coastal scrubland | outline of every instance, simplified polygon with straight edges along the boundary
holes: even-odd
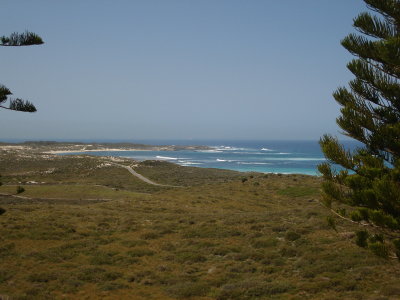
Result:
[[[42,151],[12,148],[0,151],[0,170],[2,185],[0,189],[0,205],[5,211],[0,217],[0,299],[259,299],[400,299],[400,264],[397,260],[381,258],[355,245],[353,233],[360,225],[337,218],[335,232],[325,219],[332,213],[320,203],[320,179],[315,176],[250,173],[245,173],[223,170],[183,167],[165,162],[149,161],[142,162],[110,157],[93,157],[85,155],[57,156]],[[149,185],[133,176],[125,169],[112,163],[129,166],[144,176],[158,183],[175,187]]]

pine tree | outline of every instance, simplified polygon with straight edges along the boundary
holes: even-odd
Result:
[[[29,112],[36,112],[36,108],[31,102],[17,98],[11,98],[8,96],[12,95],[11,91],[4,85],[0,84],[0,108],[12,110],[16,111]],[[21,34],[15,32],[8,36],[0,36],[0,46],[6,47],[9,46],[22,46],[39,45],[44,43],[42,39],[37,34],[27,31]],[[5,213],[5,209],[0,207],[0,215]],[[3,106],[9,100],[9,106]],[[0,180],[0,185],[2,184]]]
[[[349,82],[349,88],[341,87],[334,92],[333,97],[341,105],[341,114],[336,120],[345,135],[360,142],[364,145],[353,151],[346,150],[334,136],[326,135],[321,138],[320,145],[329,163],[320,164],[318,168],[324,179],[323,186],[324,200],[327,205],[337,202],[349,205],[355,208],[350,215],[353,221],[362,222],[383,233],[392,240],[399,258],[400,218],[400,0],[364,0],[371,12],[362,13],[354,19],[354,26],[359,33],[349,35],[342,40],[342,45],[356,57],[346,65],[356,78]],[[375,235],[360,234],[357,237],[365,237],[364,241],[358,241],[358,244],[366,246],[379,255],[385,256],[387,244]],[[333,164],[342,166],[336,169]]]
[[[12,110],[16,111],[31,112],[36,112],[36,108],[31,102],[17,98],[11,98],[8,96],[12,95],[11,91],[5,86],[0,84],[0,108]],[[12,33],[9,37],[3,36],[0,37],[0,46],[6,47],[10,46],[23,46],[38,45],[43,44],[43,40],[37,34],[27,31],[23,33]],[[4,106],[4,103],[9,101],[9,106]]]

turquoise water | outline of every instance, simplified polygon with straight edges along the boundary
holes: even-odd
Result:
[[[143,141],[143,143],[158,145],[206,145],[211,147],[211,150],[184,151],[107,151],[87,152],[84,154],[102,156],[116,156],[135,159],[140,161],[147,160],[160,160],[167,161],[184,166],[193,166],[198,167],[227,169],[239,171],[253,171],[269,173],[300,174],[317,175],[317,165],[325,161],[325,159],[320,149],[318,142],[314,141],[194,141]],[[344,143],[346,147],[353,148],[357,145],[353,142],[348,141]]]

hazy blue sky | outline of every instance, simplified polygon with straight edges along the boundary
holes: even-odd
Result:
[[[0,47],[1,68],[0,82],[10,88],[15,96],[30,100],[37,106],[39,112],[32,114],[0,110],[1,139],[11,138],[32,139],[158,139],[317,139],[324,133],[339,133],[335,121],[340,109],[330,94],[339,86],[345,85],[352,76],[345,66],[352,56],[340,45],[340,40],[352,30],[352,18],[366,9],[362,0],[224,0],[203,0],[79,1],[1,0],[0,34],[7,35],[14,31],[31,30],[41,35],[45,42],[43,46],[20,47]]]

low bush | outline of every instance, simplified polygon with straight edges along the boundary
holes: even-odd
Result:
[[[22,186],[17,186],[16,191],[17,194],[23,193],[25,190]]]
[[[53,280],[56,280],[57,278],[56,274],[52,273],[36,273],[29,275],[27,278],[29,281],[39,283],[46,283]]]
[[[210,288],[205,283],[193,282],[182,282],[168,287],[167,291],[171,296],[183,299],[186,299],[192,297],[201,296],[205,296],[208,292]]]
[[[142,248],[137,248],[127,252],[127,256],[128,255],[131,257],[135,257],[150,256],[154,255],[154,252],[148,249]]]
[[[384,243],[380,242],[374,242],[369,244],[369,247],[374,254],[381,257],[386,258],[388,257],[389,253],[387,246]]]
[[[286,240],[290,241],[294,241],[300,238],[301,236],[301,235],[293,231],[288,231],[285,235]]]
[[[356,234],[356,244],[361,247],[367,247],[368,243],[368,241],[369,233],[366,231],[357,231]]]

